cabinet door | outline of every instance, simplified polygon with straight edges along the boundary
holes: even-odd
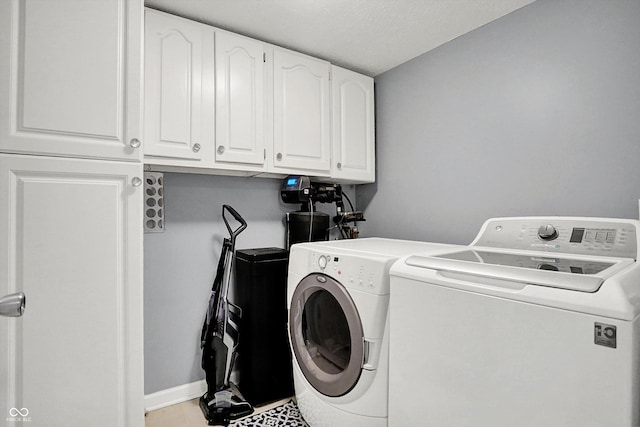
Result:
[[[273,164],[275,169],[284,172],[288,170],[299,170],[308,171],[315,175],[328,175],[330,168],[330,114],[329,63],[300,54],[276,48],[274,52],[274,108],[273,112],[274,120]]]
[[[192,160],[195,167],[200,163],[213,162],[214,96],[214,31],[211,27],[171,15],[147,9],[145,15],[145,156]]]
[[[216,34],[215,47],[216,59],[216,162],[227,162],[263,165],[265,160],[264,151],[264,96],[265,88],[264,57],[265,51],[263,43],[219,30]]]
[[[0,112],[0,151],[111,159],[140,160],[140,149],[134,139],[140,140],[141,106],[142,0],[115,0],[93,1],[86,5],[76,0],[2,0],[0,4]]]
[[[0,415],[1,425],[14,426],[27,421],[30,426],[62,427],[70,426],[125,427],[144,427],[143,393],[142,266],[142,186],[132,186],[132,180],[142,177],[142,164],[0,154],[0,295],[23,291],[26,295],[26,311],[21,318],[0,318]]]
[[[333,149],[332,170],[332,177],[340,181],[361,182],[373,182],[375,178],[374,105],[374,86],[372,78],[341,68],[333,66],[332,71],[332,95],[333,117],[332,124],[333,132],[332,145]]]

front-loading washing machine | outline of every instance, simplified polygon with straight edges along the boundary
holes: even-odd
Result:
[[[390,293],[389,280],[389,269],[396,260],[411,253],[434,253],[451,249],[449,245],[377,238],[304,243],[293,245],[290,253],[288,285],[289,334],[293,357],[293,372],[296,400],[302,415],[311,427],[331,426],[366,427],[388,426],[388,368],[389,340],[388,309]]]

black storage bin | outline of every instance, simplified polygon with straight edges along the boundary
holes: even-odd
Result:
[[[236,291],[237,303],[242,309],[237,366],[238,370],[238,388],[246,399],[254,406],[258,406],[294,395],[292,371],[292,360],[287,331],[287,285],[288,251],[278,248],[259,248],[253,249],[237,250],[235,264]]]

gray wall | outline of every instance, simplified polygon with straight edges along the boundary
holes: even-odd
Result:
[[[377,183],[356,188],[358,209],[365,209],[366,222],[358,223],[363,235],[458,243],[470,242],[485,218],[516,215],[581,215],[637,218],[640,189],[640,0],[539,0],[529,6],[447,44],[376,78],[377,138]],[[281,203],[278,196],[281,180],[192,175],[166,174],[166,233],[145,235],[145,390],[147,394],[205,378],[200,368],[199,333],[223,238],[227,233],[220,215],[222,203],[229,203],[246,218],[250,226],[238,239],[237,248],[284,246],[283,214],[297,207]]]
[[[200,333],[222,245],[222,239],[229,236],[221,215],[222,204],[229,204],[241,214],[248,224],[248,228],[237,237],[236,249],[264,247],[285,247],[284,212],[298,210],[298,205],[283,204],[280,200],[279,191],[282,181],[278,179],[247,178],[167,173],[165,177],[165,207],[166,229],[165,233],[147,233],[144,237],[144,245],[145,395],[154,392],[204,379],[204,373],[200,367]],[[318,204],[316,209],[335,215],[335,205]],[[344,186],[343,190],[354,200],[354,186]]]
[[[530,5],[376,77],[377,183],[357,188],[358,209],[364,209],[367,222],[361,224],[362,235],[469,244],[485,219],[498,216],[535,215],[563,215],[637,218],[640,193],[640,0],[538,0]]]

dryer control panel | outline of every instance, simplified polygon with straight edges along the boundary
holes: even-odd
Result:
[[[332,277],[345,287],[379,295],[384,295],[389,294],[389,279],[388,270],[393,262],[385,257],[378,258],[370,255],[366,257],[362,257],[354,255],[347,255],[330,252],[322,252],[310,251],[309,256],[309,271],[321,272]]]
[[[488,220],[483,226],[478,235],[472,244],[477,246],[573,254],[637,259],[638,255],[637,238],[639,223],[635,220],[558,217],[521,217],[517,218],[497,218]]]

